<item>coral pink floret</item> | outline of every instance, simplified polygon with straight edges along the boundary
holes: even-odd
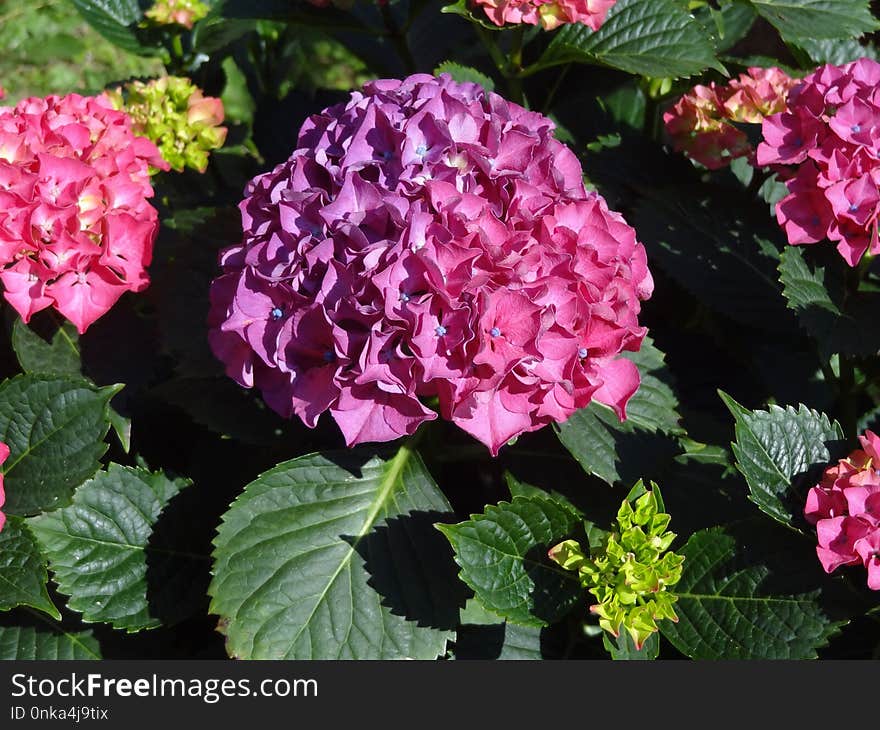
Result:
[[[72,95],[27,99],[12,107],[0,107],[0,278],[6,299],[27,322],[34,313],[52,306],[75,324],[80,334],[109,309],[125,291],[141,291],[149,281],[144,267],[149,263],[158,226],[156,210],[147,201],[153,194],[147,166],[168,169],[152,142],[134,135],[128,115],[113,109],[106,98]]]

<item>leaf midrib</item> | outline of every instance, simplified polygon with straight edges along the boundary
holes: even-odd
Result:
[[[291,646],[295,645],[299,638],[310,625],[318,609],[326,598],[327,594],[343,570],[349,567],[353,556],[362,539],[369,533],[390,495],[393,491],[403,470],[414,452],[413,447],[405,442],[399,449],[393,460],[388,465],[385,474],[380,483],[376,498],[369,508],[361,530],[349,543],[347,552],[337,568],[328,580],[323,590],[318,594],[311,611],[302,623],[301,627],[291,641]]]

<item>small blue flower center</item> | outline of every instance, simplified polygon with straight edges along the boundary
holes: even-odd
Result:
[[[423,144],[421,145],[420,145],[416,148],[415,153],[420,156],[424,156],[427,152],[427,147]]]
[[[393,154],[391,151],[386,150],[381,153],[381,157],[386,161],[392,158]]]
[[[849,208],[849,212],[855,212],[857,211],[859,206],[856,204],[851,204]]]
[[[498,337],[501,335],[501,331],[498,327],[494,327],[490,330],[490,334],[494,339],[494,337]]]
[[[405,303],[410,301],[410,296],[406,293],[401,291],[399,300]]]
[[[435,329],[435,332],[439,338],[447,334],[447,329],[442,325],[438,325]]]
[[[328,363],[335,361],[336,357],[334,352],[332,350],[328,350],[324,352],[323,357],[324,361]]]
[[[283,315],[283,310],[278,307],[274,307],[270,313],[271,318],[276,321],[280,319]]]
[[[861,126],[857,124],[851,127],[851,131],[854,133],[859,133],[861,130]]]
[[[579,358],[583,359],[587,357],[588,355],[588,349],[583,347],[578,350],[578,354]]]

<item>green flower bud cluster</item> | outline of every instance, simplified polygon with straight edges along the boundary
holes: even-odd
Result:
[[[126,111],[132,119],[134,132],[154,142],[172,169],[180,171],[187,167],[203,173],[208,166],[209,151],[222,147],[228,130],[220,125],[224,118],[224,108],[220,99],[206,96],[187,78],[167,76],[146,83],[138,81],[130,82],[124,88],[108,93],[115,108]]]
[[[157,0],[152,7],[145,12],[145,17],[158,25],[178,25],[191,30],[195,22],[202,19],[208,15],[210,8],[200,0]]]
[[[667,531],[671,517],[661,511],[655,488],[645,492],[632,503],[630,499],[624,500],[617,515],[615,530],[605,534],[600,544],[587,555],[576,540],[566,540],[549,551],[550,558],[564,568],[577,572],[581,583],[598,601],[590,610],[599,617],[599,626],[617,638],[622,628],[630,634],[637,648],[641,647],[650,635],[658,631],[657,621],[664,619],[678,621],[673,606],[678,597],[668,591],[680,580],[684,557],[668,550],[675,537],[674,533]]]

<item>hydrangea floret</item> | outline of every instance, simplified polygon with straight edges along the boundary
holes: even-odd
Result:
[[[134,134],[129,116],[114,109],[108,97],[85,97],[73,94],[64,97],[28,98],[13,107],[0,107],[0,275],[5,297],[26,322],[36,312],[53,306],[83,333],[91,323],[107,312],[125,291],[142,291],[149,283],[147,271],[158,226],[158,213],[147,201],[153,195],[148,165],[168,169],[153,143]]]
[[[9,456],[10,452],[9,446],[2,442],[0,442],[0,466],[4,463]],[[5,501],[4,478],[4,474],[0,471],[0,508],[4,507]],[[6,520],[6,515],[0,510],[0,532],[4,528]]]
[[[224,108],[221,99],[204,96],[201,90],[188,79],[183,77],[166,76],[146,82],[134,81],[109,93],[114,105],[131,116],[134,131],[156,143],[162,157],[174,171],[182,171],[187,167],[202,173],[206,170],[210,152],[223,146],[228,130],[221,125],[224,118]]]
[[[145,13],[145,17],[157,25],[177,25],[189,30],[193,28],[194,24],[208,15],[210,9],[208,5],[200,0],[157,0]]]
[[[655,486],[634,500],[624,500],[618,512],[614,529],[605,535],[600,545],[586,552],[576,540],[567,540],[550,549],[549,557],[563,568],[577,572],[580,582],[598,601],[589,609],[599,617],[599,626],[616,638],[623,629],[629,633],[637,649],[641,648],[649,636],[658,631],[657,621],[664,619],[678,620],[673,607],[678,597],[669,591],[680,580],[684,557],[668,550],[676,535],[668,530],[671,516],[661,512]]]
[[[760,124],[765,117],[782,111],[785,107],[787,94],[797,81],[778,68],[764,68],[752,67],[728,84],[697,85],[677,101],[675,105],[664,113],[664,123],[674,148],[710,170],[716,170],[728,166],[734,159],[746,157],[754,164],[755,151],[746,133],[736,127],[733,123]]]
[[[757,147],[758,164],[790,166],[791,172],[786,184],[790,194],[776,204],[777,218],[791,245],[812,244],[827,239],[836,243],[839,252],[850,266],[856,266],[866,251],[876,255],[879,251],[877,216],[880,211],[880,133],[880,98],[876,95],[880,80],[880,63],[864,58],[841,66],[827,65],[821,67],[791,91],[786,111],[765,118],[762,129],[764,141]]]
[[[246,387],[258,386],[270,406],[284,416],[298,415],[310,428],[329,409],[349,444],[396,439],[437,416],[421,399],[436,398],[442,415],[486,444],[493,453],[517,435],[566,418],[593,400],[606,403],[624,419],[626,403],[639,386],[639,370],[620,351],[638,349],[647,330],[638,323],[640,304],[654,288],[644,251],[633,229],[596,194],[585,190],[581,165],[573,153],[553,137],[554,123],[472,83],[455,83],[447,74],[370,82],[346,101],[306,120],[291,159],[250,182],[241,206],[244,240],[221,254],[223,273],[212,285],[209,340],[229,375]]]
[[[494,25],[519,24],[540,25],[546,30],[552,30],[564,24],[580,23],[586,25],[595,31],[599,29],[605,21],[608,11],[618,0],[474,0]]]
[[[873,590],[880,590],[880,438],[869,430],[859,437],[862,448],[854,451],[845,459],[826,469],[820,483],[809,491],[804,511],[805,518],[817,528],[817,556],[826,572],[830,573],[843,565],[863,565],[867,571],[867,586]]]

